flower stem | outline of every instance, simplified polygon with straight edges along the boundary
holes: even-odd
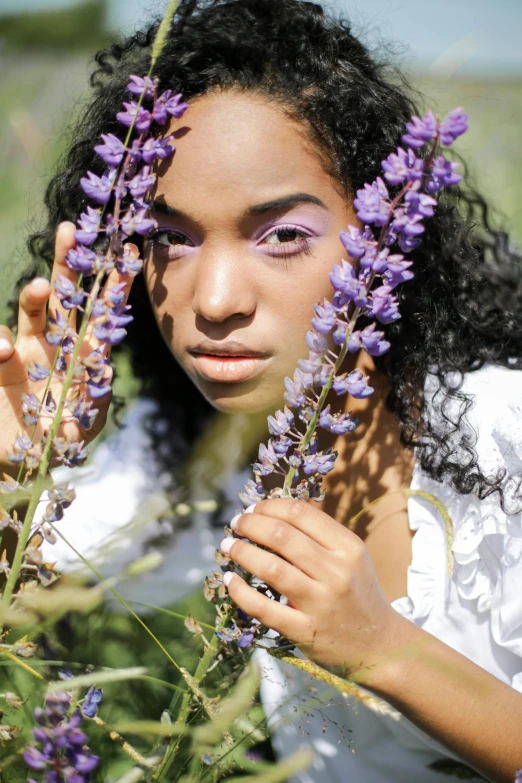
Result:
[[[96,277],[85,308],[85,314],[64,380],[60,397],[56,410],[47,438],[37,476],[33,486],[31,496],[25,517],[23,526],[19,536],[9,575],[4,589],[0,606],[0,621],[3,628],[3,617],[11,602],[12,597],[20,572],[26,545],[31,531],[32,524],[42,489],[42,484],[47,472],[51,456],[53,441],[57,434],[61,421],[68,393],[73,380],[76,359],[79,355],[85,338],[94,302],[99,292],[104,273],[102,269]]]

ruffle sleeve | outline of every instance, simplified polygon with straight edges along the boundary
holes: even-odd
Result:
[[[444,521],[432,503],[420,497],[412,497],[408,502],[409,525],[414,532],[412,561],[408,574],[408,595],[392,604],[396,610],[462,653],[493,674],[522,692],[522,513],[513,513],[515,500],[512,491],[522,473],[522,372],[500,367],[488,366],[466,376],[462,390],[473,397],[473,404],[467,413],[465,426],[474,434],[479,466],[488,477],[504,475],[506,502],[503,509],[497,492],[482,500],[473,494],[459,495],[448,486],[428,478],[417,465],[414,472],[411,488],[432,494],[446,507],[452,522],[453,540],[449,539]],[[448,546],[452,556],[452,574],[448,566]]]

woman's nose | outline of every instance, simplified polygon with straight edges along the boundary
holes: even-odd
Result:
[[[248,273],[246,259],[237,253],[226,253],[220,252],[208,252],[199,259],[193,299],[193,310],[196,314],[210,322],[221,323],[234,316],[241,317],[248,317],[254,312],[256,304],[252,283]]]

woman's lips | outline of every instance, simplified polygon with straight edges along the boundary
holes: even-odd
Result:
[[[235,356],[227,355],[220,356],[212,354],[194,353],[192,355],[194,365],[197,372],[202,378],[209,381],[221,383],[232,383],[248,380],[263,371],[270,357],[264,356]]]

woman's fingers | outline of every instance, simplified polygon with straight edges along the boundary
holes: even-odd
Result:
[[[308,635],[307,630],[309,622],[304,614],[298,610],[282,604],[261,594],[249,585],[237,574],[228,571],[225,575],[225,582],[230,596],[235,603],[245,612],[258,620],[264,625],[277,631],[294,642],[305,641]]]
[[[310,537],[285,521],[257,513],[255,509],[253,514],[245,514],[235,518],[232,523],[233,529],[241,536],[269,548],[287,560],[313,579],[319,579],[324,576],[325,566],[329,553]]]
[[[236,538],[228,537],[221,544],[221,550],[226,554],[236,563],[241,566],[249,573],[253,574],[267,584],[290,599],[299,607],[303,607],[307,597],[313,593],[315,582],[309,577],[291,564],[271,552],[266,551],[247,542]]]
[[[291,525],[304,533],[324,548],[333,551],[347,548],[357,536],[324,512],[318,509],[311,503],[289,498],[275,498],[261,501],[255,505],[255,513],[278,519]]]
[[[40,336],[45,333],[47,321],[46,307],[50,294],[50,284],[48,280],[44,278],[38,277],[33,280],[22,290],[19,301],[18,324],[18,338],[24,338],[34,336]]]
[[[15,350],[14,343],[11,331],[7,326],[0,325],[0,367],[11,358]]]
[[[53,313],[58,311],[68,320],[71,327],[75,329],[75,317],[74,313],[63,308],[55,292],[55,281],[62,275],[75,284],[78,279],[78,274],[69,268],[65,262],[65,258],[68,252],[76,246],[76,241],[74,237],[74,233],[77,229],[74,223],[68,221],[64,221],[58,225],[55,241],[55,253],[52,273],[51,278],[51,294],[49,302],[49,308]]]

